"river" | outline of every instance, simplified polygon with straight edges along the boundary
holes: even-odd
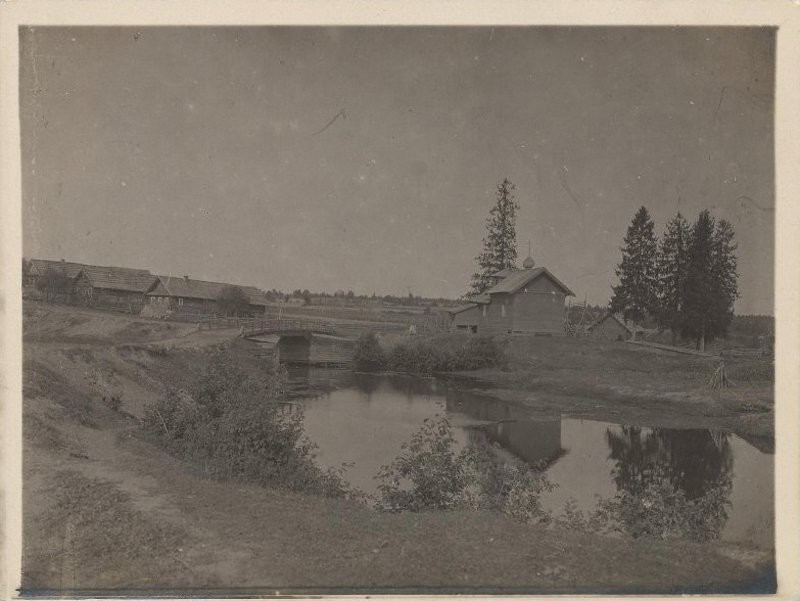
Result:
[[[350,483],[367,492],[375,492],[377,483],[374,477],[381,466],[390,463],[401,451],[401,446],[427,419],[445,415],[454,427],[457,444],[466,445],[472,438],[490,442],[499,452],[532,464],[547,462],[546,474],[559,486],[541,497],[543,506],[559,515],[568,499],[573,499],[584,512],[594,509],[598,498],[611,498],[620,490],[633,490],[643,473],[669,474],[670,481],[691,500],[717,486],[723,486],[727,517],[719,536],[724,540],[748,542],[771,549],[774,539],[773,454],[760,450],[736,435],[704,429],[669,429],[650,424],[646,427],[568,417],[558,414],[548,415],[437,380],[393,375],[378,376],[312,369],[289,374],[303,408],[307,435],[318,445],[317,462],[326,468],[352,463],[344,476]],[[319,385],[334,382],[332,389],[319,393]]]

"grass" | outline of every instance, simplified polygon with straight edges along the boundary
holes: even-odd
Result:
[[[50,491],[54,499],[52,505],[37,524],[37,528],[49,533],[49,546],[27,549],[23,578],[25,589],[66,590],[73,588],[103,588],[113,583],[117,586],[141,587],[168,579],[177,583],[195,581],[196,577],[180,557],[186,537],[182,528],[162,521],[156,521],[134,507],[129,496],[109,482],[87,477],[75,471],[61,471],[54,474]]]

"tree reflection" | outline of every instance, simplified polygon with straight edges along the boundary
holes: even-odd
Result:
[[[611,456],[615,463],[612,474],[618,493],[614,500],[605,503],[605,508],[632,535],[651,534],[662,536],[686,536],[699,539],[717,539],[726,522],[731,488],[733,459],[728,435],[705,430],[645,429],[633,426],[624,426],[606,431]]]

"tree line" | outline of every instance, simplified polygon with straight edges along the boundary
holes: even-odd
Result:
[[[663,236],[657,239],[654,223],[645,207],[641,207],[634,216],[623,241],[621,261],[615,270],[620,282],[612,287],[611,310],[622,314],[625,319],[640,322],[655,319],[660,327],[671,330],[674,342],[677,337],[694,340],[698,349],[704,350],[705,343],[726,335],[733,316],[733,304],[738,297],[736,244],[733,226],[724,219],[717,220],[705,209],[691,225],[679,211],[667,224]]]

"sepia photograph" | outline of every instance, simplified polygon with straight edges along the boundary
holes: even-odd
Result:
[[[776,590],[776,26],[512,26],[66,25],[20,25],[17,30],[21,177],[21,595],[234,596],[376,594],[774,594]]]

